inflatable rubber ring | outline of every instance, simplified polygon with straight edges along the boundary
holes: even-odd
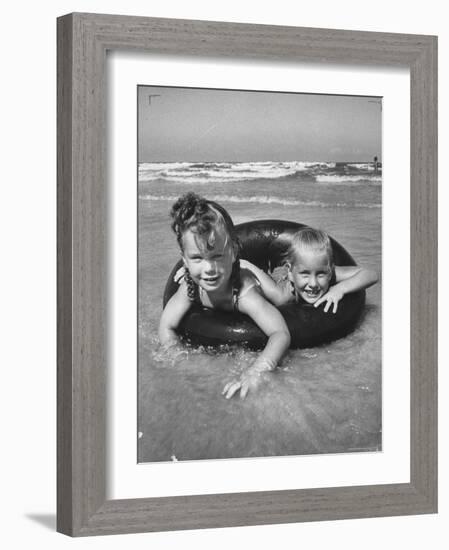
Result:
[[[293,303],[278,307],[287,324],[291,335],[291,348],[307,348],[327,343],[347,335],[355,328],[364,309],[365,301],[365,290],[348,294],[339,302],[337,313],[324,312],[324,304],[317,308],[308,303]],[[225,344],[237,344],[246,346],[252,349],[260,349],[264,347],[268,338],[249,317],[244,314],[208,309],[194,303],[178,327],[178,334],[191,345],[218,346]],[[240,257],[249,261],[265,271],[272,270],[282,264],[293,234],[306,225],[293,222],[277,220],[260,220],[236,225],[236,231],[241,245]],[[357,265],[350,254],[336,241],[331,237],[335,265]],[[163,307],[179,287],[173,276],[182,265],[182,261],[178,261],[170,274],[164,292]]]

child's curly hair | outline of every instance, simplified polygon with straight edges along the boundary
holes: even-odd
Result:
[[[188,192],[179,198],[171,208],[170,215],[173,220],[171,226],[176,236],[179,247],[183,250],[182,236],[188,229],[195,233],[203,240],[207,248],[214,245],[216,231],[225,231],[236,251],[236,258],[232,266],[231,279],[233,295],[237,297],[240,290],[240,277],[239,254],[240,247],[233,222],[227,211],[217,203],[206,199],[192,192]],[[198,301],[198,287],[192,279],[187,269],[185,276],[188,294],[190,301]]]

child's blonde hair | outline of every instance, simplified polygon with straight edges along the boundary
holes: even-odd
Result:
[[[309,227],[303,227],[294,234],[289,248],[287,252],[287,260],[290,265],[294,265],[297,260],[297,255],[301,253],[301,251],[315,251],[319,253],[326,253],[329,261],[329,267],[332,271],[334,267],[333,251],[331,241],[327,233],[323,231]]]

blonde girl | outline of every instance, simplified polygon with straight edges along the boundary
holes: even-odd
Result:
[[[334,265],[332,246],[329,236],[323,231],[308,227],[304,227],[295,233],[286,255],[287,277],[277,283],[266,273],[249,262],[241,260],[240,266],[253,272],[260,282],[263,293],[273,304],[277,306],[293,302],[301,302],[311,304],[316,308],[325,302],[324,311],[328,312],[332,306],[332,313],[337,312],[339,302],[346,294],[366,288],[376,283],[378,279],[376,272],[357,266],[338,266]]]

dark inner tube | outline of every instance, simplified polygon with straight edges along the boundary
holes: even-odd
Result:
[[[291,348],[308,348],[332,341],[347,335],[354,329],[364,308],[365,300],[365,290],[345,295],[339,303],[337,313],[324,312],[324,304],[317,308],[305,303],[289,304],[278,308],[285,319],[291,335]],[[225,344],[239,344],[254,349],[264,348],[268,338],[247,315],[209,309],[193,304],[178,328],[179,335],[192,345],[218,346]],[[249,261],[265,271],[272,270],[282,264],[292,236],[299,229],[306,226],[302,224],[278,220],[260,220],[237,225],[236,230],[241,246],[240,257]],[[352,257],[338,242],[331,238],[335,265],[356,265]],[[176,272],[182,265],[182,261],[178,261],[170,274],[164,292],[163,302],[164,308],[170,297],[178,290],[178,285],[173,279]]]

